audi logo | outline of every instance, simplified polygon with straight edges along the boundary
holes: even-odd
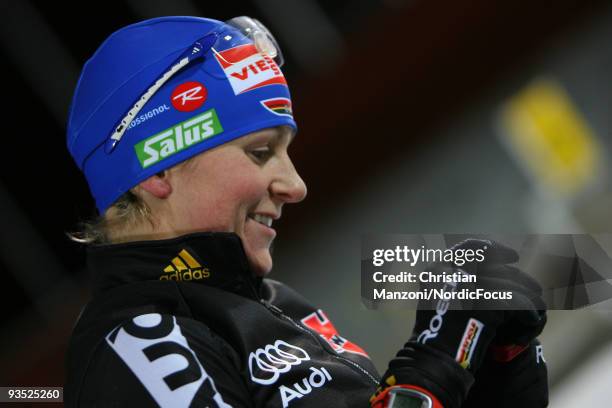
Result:
[[[298,365],[304,361],[311,360],[306,351],[299,347],[291,345],[284,341],[280,340],[276,340],[274,344],[269,344],[250,353],[248,363],[252,381],[264,385],[269,385],[275,383],[281,374],[289,371],[294,366]]]

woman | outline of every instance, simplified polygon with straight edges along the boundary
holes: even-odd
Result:
[[[128,26],[111,35],[86,63],[73,98],[68,127],[68,148],[89,184],[101,217],[87,226],[77,239],[88,244],[88,266],[93,276],[93,299],[85,308],[74,329],[67,360],[66,402],[69,406],[328,407],[436,406],[459,407],[464,401],[478,367],[490,365],[485,360],[490,345],[500,339],[495,331],[513,318],[496,312],[448,313],[449,323],[428,342],[417,340],[440,311],[419,311],[412,339],[398,354],[381,380],[364,350],[339,335],[327,316],[285,285],[263,278],[272,268],[270,248],[276,234],[272,224],[280,218],[285,204],[300,202],[306,195],[306,187],[289,158],[288,148],[296,132],[288,86],[279,68],[283,58],[273,38],[257,21],[243,17],[224,22],[192,17],[163,17]],[[527,357],[543,324],[539,316],[526,325],[514,324],[501,345],[514,347],[518,337],[522,348],[515,353]],[[470,364],[458,365],[451,349],[461,342],[464,328],[477,317],[485,329],[472,345]],[[506,248],[490,248],[504,263],[516,261]],[[526,366],[541,379],[541,367]]]

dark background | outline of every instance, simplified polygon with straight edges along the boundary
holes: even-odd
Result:
[[[1,4],[0,47],[4,96],[2,150],[0,177],[0,303],[3,313],[0,318],[0,385],[63,385],[63,356],[71,328],[88,295],[83,248],[67,239],[65,232],[76,229],[78,221],[96,215],[86,184],[65,148],[65,119],[80,67],[110,33],[126,24],[162,15],[196,15],[224,20],[241,14],[256,17],[268,26],[280,42],[286,61],[284,70],[291,88],[299,134],[292,146],[293,160],[309,187],[308,200],[286,212],[279,227],[278,262],[273,277],[293,284],[327,308],[339,329],[370,351],[381,371],[394,350],[403,343],[412,323],[408,315],[369,312],[359,308],[357,255],[351,263],[346,260],[362,232],[503,232],[547,229],[536,221],[558,210],[557,201],[537,195],[538,189],[496,140],[491,124],[495,106],[539,74],[554,75],[565,87],[607,148],[610,135],[610,74],[612,55],[609,36],[612,12],[609,2],[572,0],[512,1],[468,0],[458,1],[342,0],[206,2],[193,0],[165,1],[58,2],[2,0]],[[609,231],[606,186],[593,195],[584,195],[564,205],[563,222],[546,221],[561,230],[570,225],[586,230]],[[552,368],[553,385],[566,379],[570,366],[604,346],[610,338],[594,330],[591,342],[576,346],[576,353]],[[567,314],[558,316],[560,328],[579,316]],[[379,325],[385,340],[362,328]],[[306,265],[313,256],[319,256],[326,266]],[[583,320],[594,319],[592,329],[601,330],[600,318],[589,315]],[[346,286],[351,303],[336,292]],[[553,344],[563,333],[549,336]],[[469,178],[472,189],[464,187]]]

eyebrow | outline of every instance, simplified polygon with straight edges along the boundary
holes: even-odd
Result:
[[[277,127],[265,129],[259,132],[262,132],[255,137],[256,140],[261,137],[264,138],[270,137],[276,143],[280,142],[282,137],[285,135],[289,135],[288,145],[290,145],[295,138],[296,132],[290,127],[281,127]]]

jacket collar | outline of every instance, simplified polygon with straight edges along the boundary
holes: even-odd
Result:
[[[172,239],[143,241],[105,245],[93,245],[87,248],[87,261],[89,269],[93,275],[93,291],[94,297],[115,287],[135,282],[152,280],[190,282],[215,287],[258,300],[262,281],[250,271],[240,238],[235,233],[193,233]]]

